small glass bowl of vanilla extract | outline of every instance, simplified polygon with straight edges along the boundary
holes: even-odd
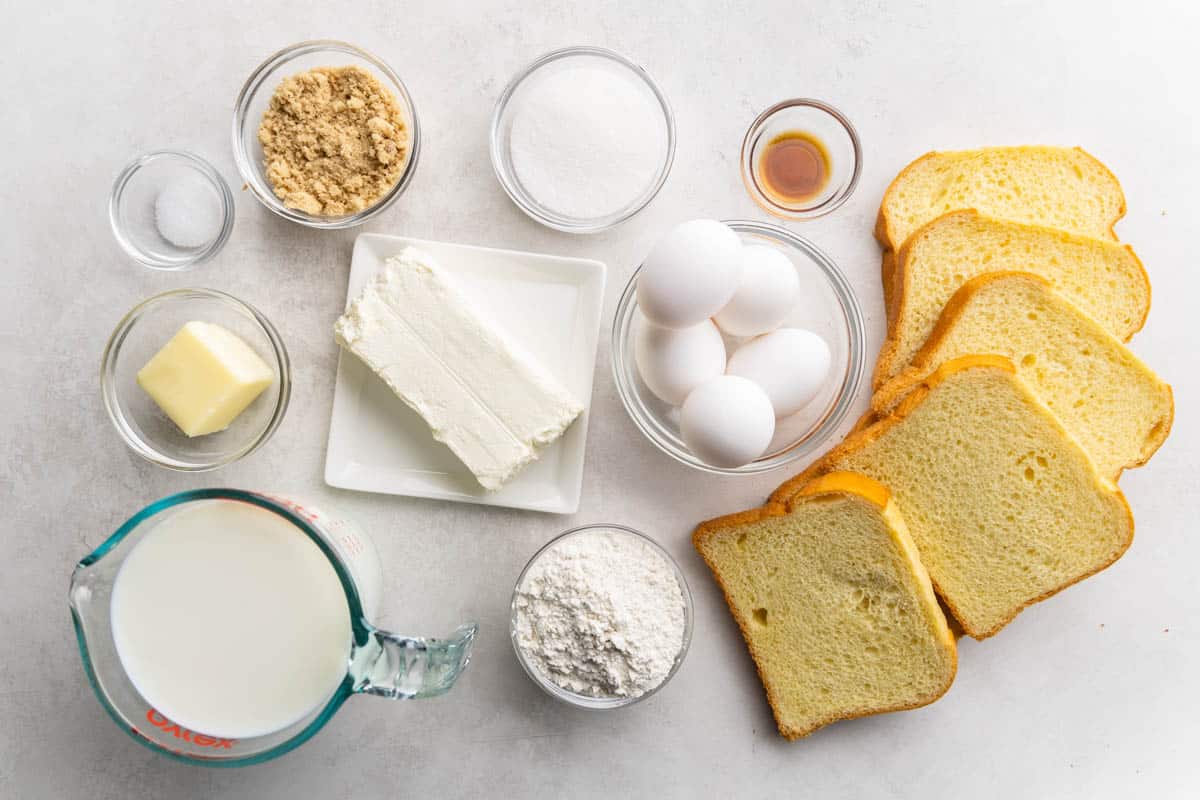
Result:
[[[861,150],[858,135],[847,117],[832,106],[814,99],[798,98],[783,101],[767,109],[751,124],[744,138],[741,154],[741,170],[744,183],[752,198],[765,210],[781,218],[804,219],[819,217],[840,207],[854,192],[861,170]]]

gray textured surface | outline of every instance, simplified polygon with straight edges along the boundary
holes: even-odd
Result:
[[[642,2],[534,3],[170,3],[130,0],[63,7],[37,2],[9,8],[3,34],[4,164],[0,330],[4,461],[0,468],[5,556],[0,565],[0,796],[15,798],[529,796],[1181,796],[1200,779],[1195,752],[1200,663],[1195,522],[1200,435],[1197,426],[1197,135],[1198,12],[1192,3],[885,3],[690,3],[677,10]],[[408,82],[425,124],[426,150],[409,193],[366,230],[598,258],[611,265],[604,324],[633,265],[665,225],[690,216],[762,217],[741,189],[735,165],[741,135],[754,114],[777,99],[798,94],[825,98],[847,111],[862,133],[867,165],[856,197],[829,219],[796,225],[842,263],[868,312],[872,353],[884,332],[871,227],[881,191],[901,165],[926,149],[1027,142],[1085,144],[1123,180],[1130,210],[1118,233],[1137,247],[1154,281],[1154,311],[1132,346],[1174,385],[1180,414],[1173,435],[1153,463],[1122,480],[1137,517],[1139,534],[1129,554],[1108,571],[1027,612],[993,640],[961,646],[959,677],[946,699],[924,710],[840,724],[794,745],[777,738],[745,649],[687,538],[694,521],[759,501],[783,474],[736,481],[688,473],[640,439],[615,396],[606,343],[599,357],[582,509],[570,518],[327,490],[321,480],[336,355],[329,329],[342,303],[354,231],[316,233],[279,221],[239,191],[237,228],[220,258],[190,275],[152,274],[122,256],[109,233],[104,206],[113,174],[136,153],[166,146],[191,148],[211,159],[236,188],[228,130],[234,96],[246,74],[268,53],[295,40],[341,37],[381,54]],[[483,624],[475,662],[452,695],[405,705],[357,698],[308,746],[271,764],[230,772],[177,765],[145,751],[111,724],[87,688],[71,633],[64,595],[71,566],[132,512],[165,493],[205,485],[258,487],[309,495],[340,505],[376,534],[388,572],[385,625],[433,635],[470,616]],[[124,449],[103,415],[96,366],[106,337],[125,309],[152,293],[192,283],[225,289],[258,305],[278,324],[294,358],[296,386],[289,416],[266,449],[229,469],[196,478],[146,465]],[[673,175],[651,208],[616,231],[586,239],[550,232],[525,219],[500,192],[487,159],[486,125],[495,98],[512,72],[546,49],[578,42],[612,46],[645,65],[668,92],[678,117],[679,147]],[[566,709],[541,695],[523,675],[505,640],[510,584],[533,549],[567,525],[613,520],[647,530],[679,557],[696,593],[697,624],[690,658],[670,687],[644,704],[610,715]]]

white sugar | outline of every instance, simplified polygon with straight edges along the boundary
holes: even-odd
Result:
[[[195,248],[207,245],[217,237],[222,223],[220,200],[214,189],[198,176],[190,175],[175,180],[160,191],[155,200],[155,219],[157,228],[163,237],[179,248]]]
[[[602,217],[624,210],[651,188],[667,155],[668,137],[664,114],[655,96],[634,77],[600,67],[564,68],[540,78],[535,75],[515,99],[516,104],[511,128],[510,149],[513,169],[518,181],[538,204],[567,217],[586,219]]]

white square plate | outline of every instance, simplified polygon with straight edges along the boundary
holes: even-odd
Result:
[[[488,493],[445,445],[434,440],[426,423],[357,358],[343,351],[339,359],[324,477],[328,485],[348,489],[573,514],[579,506],[589,409],[565,433],[499,491]],[[590,404],[605,280],[605,266],[602,262],[364,233],[356,238],[348,286],[348,305],[390,257],[412,244],[426,251],[452,276],[475,306],[558,378],[586,407]]]

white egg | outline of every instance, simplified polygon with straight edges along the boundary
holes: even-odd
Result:
[[[759,386],[745,378],[723,375],[712,379],[693,390],[682,406],[680,417],[680,430],[684,442],[693,453],[703,461],[717,467],[731,468],[747,464],[762,455],[770,444],[775,428],[775,415],[769,398]]]
[[[795,413],[812,401],[828,378],[832,361],[829,347],[823,339],[810,331],[792,328],[783,328],[754,339],[740,346],[729,359],[727,373],[749,379],[762,388],[770,399],[777,417],[782,418]]]
[[[645,384],[659,398],[672,405],[680,405],[694,388],[725,372],[726,352],[723,340],[716,326],[709,319],[689,328],[675,329],[664,328],[651,323],[639,314],[635,331],[634,352],[635,362]]]
[[[716,314],[714,320],[723,331],[734,336],[754,336],[772,331],[779,327],[795,305],[800,286],[795,266],[784,254],[772,247],[761,245],[747,245],[742,248],[742,271],[738,288],[729,303]]]
[[[639,307],[649,320],[663,327],[683,328],[695,325],[710,318],[725,306],[737,290],[741,269],[740,253],[742,245],[740,237],[725,224],[711,220],[692,220],[676,226],[658,241],[645,260],[638,278],[637,299]]]

